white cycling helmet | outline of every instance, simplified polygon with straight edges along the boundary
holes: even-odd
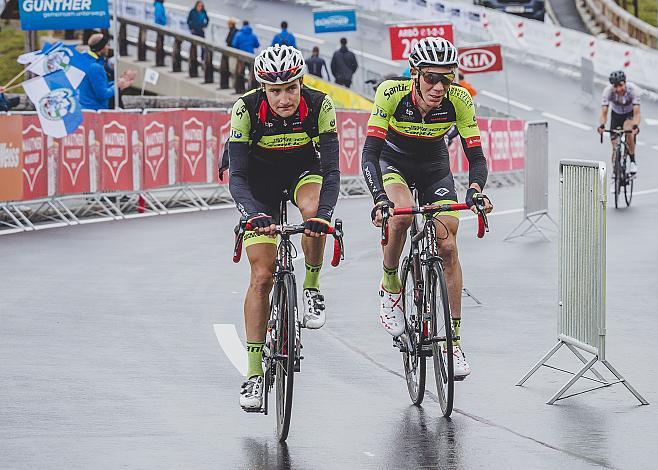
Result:
[[[277,45],[269,47],[264,50],[256,57],[254,65],[256,80],[262,84],[286,84],[304,76],[307,70],[305,62],[302,53],[292,46],[282,45]]]
[[[440,66],[453,67],[458,65],[458,53],[457,49],[451,42],[446,39],[438,37],[427,37],[420,40],[412,49],[409,59],[410,67],[415,68],[434,66]]]

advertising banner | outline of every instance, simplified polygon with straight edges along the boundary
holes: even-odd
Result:
[[[503,71],[503,61],[501,47],[499,44],[484,45],[471,47],[459,47],[459,68],[464,74],[471,73],[478,73]]]
[[[182,117],[181,128],[181,157],[179,161],[179,182],[186,183],[205,183],[207,179],[206,156],[206,113],[188,110],[181,113]]]
[[[353,176],[361,174],[361,155],[363,147],[365,143],[367,124],[370,114],[366,112],[360,112],[338,111],[337,114],[339,139],[340,143],[339,164],[341,175],[346,176]]]
[[[442,37],[454,43],[453,27],[451,23],[430,23],[428,24],[423,24],[401,25],[389,26],[389,32],[391,55],[391,60],[407,60],[412,49],[420,40],[426,37]]]
[[[317,34],[320,33],[357,31],[356,15],[355,10],[319,10],[313,11],[314,32]]]
[[[87,141],[88,131],[88,122],[84,122],[75,132],[64,137],[60,141],[60,150],[58,174],[58,194],[62,195],[69,194],[81,193],[90,191],[90,177],[89,146]],[[88,117],[85,121],[89,121]]]
[[[167,132],[169,121],[169,117],[174,113],[170,112],[157,112],[141,116],[143,132],[143,139],[144,147],[142,167],[143,169],[143,175],[142,180],[144,189],[153,189],[169,185],[169,177],[168,172],[170,168],[168,160],[168,149]]]
[[[23,142],[22,138],[23,122],[23,116],[0,116],[0,202],[11,200],[21,200],[23,197],[22,148]]]
[[[18,0],[20,13],[21,29],[26,30],[54,30],[77,29],[109,28],[108,0]]]
[[[44,133],[40,126],[38,117],[35,115],[23,116],[22,149],[23,193],[23,200],[46,198],[49,191],[48,165],[48,149],[49,139]],[[51,147],[55,147],[55,143],[51,140]]]
[[[128,191],[133,190],[135,182],[133,178],[133,153],[137,152],[138,157],[136,164],[141,167],[141,144],[138,131],[135,125],[140,116],[133,114],[107,113],[100,113],[99,118],[102,124],[100,135],[101,150],[100,191]],[[142,172],[138,171],[137,176]]]

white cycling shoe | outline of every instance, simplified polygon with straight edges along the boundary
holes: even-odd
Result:
[[[633,176],[635,176],[637,173],[637,164],[634,162],[629,162],[629,174]]]
[[[379,292],[381,300],[380,314],[379,316],[382,327],[390,334],[394,337],[400,336],[405,330],[405,319],[403,307],[403,293],[391,293],[385,290],[382,285]]]
[[[325,324],[326,320],[324,297],[318,289],[303,289],[303,295],[304,307],[303,326],[309,329],[319,329]]]
[[[240,394],[240,406],[246,411],[257,411],[262,408],[262,404],[264,385],[264,378],[261,376],[255,376],[250,378],[242,384]]]
[[[460,346],[454,345],[453,348],[453,364],[454,376],[455,380],[462,380],[471,373],[471,368],[465,357],[465,356]],[[447,349],[442,353],[447,355]]]

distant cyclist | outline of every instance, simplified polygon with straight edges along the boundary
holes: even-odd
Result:
[[[603,133],[607,119],[608,107],[612,107],[610,129],[618,129],[631,130],[632,134],[627,136],[626,140],[630,160],[629,171],[631,175],[637,175],[637,168],[635,152],[636,143],[635,137],[639,131],[639,125],[641,120],[640,109],[639,88],[631,82],[627,82],[626,74],[622,71],[614,71],[609,76],[609,80],[610,84],[604,90],[602,96],[602,106],[597,130],[601,135]],[[617,136],[611,133],[611,140],[614,159],[614,150],[616,143]]]
[[[393,207],[407,207],[415,205],[409,186],[415,185],[421,204],[441,203],[455,203],[457,198],[444,136],[453,125],[457,127],[469,165],[469,187],[466,194],[466,202],[475,212],[474,199],[482,190],[487,180],[488,171],[480,140],[473,102],[467,90],[454,84],[458,56],[456,47],[446,39],[429,37],[421,40],[414,47],[409,57],[412,79],[385,80],[377,89],[374,106],[368,124],[368,131],[363,153],[362,164],[364,176],[375,201],[371,216],[375,225],[381,226],[381,210]],[[402,297],[402,287],[398,272],[399,262],[412,216],[394,216],[389,223],[389,241],[383,252],[383,274],[380,286],[380,324],[395,338],[404,332],[405,324]],[[457,250],[458,212],[447,212],[436,217],[439,252],[444,262],[449,300],[455,333],[460,336],[461,316],[462,274]],[[471,371],[458,340],[453,351],[443,353],[454,354],[454,372],[456,377],[466,377]],[[491,211],[490,201],[486,200],[486,210]]]
[[[256,58],[254,64],[255,75],[262,87],[242,96],[233,106],[228,153],[230,161],[230,191],[241,213],[255,230],[244,235],[244,245],[251,268],[250,284],[245,297],[244,310],[247,343],[248,371],[240,393],[240,405],[246,409],[261,408],[263,391],[262,354],[270,308],[269,295],[272,288],[277,244],[273,234],[279,218],[279,206],[283,192],[287,190],[292,202],[298,207],[305,222],[306,230],[302,243],[306,266],[306,275],[303,286],[304,311],[302,325],[310,329],[322,328],[326,319],[324,298],[320,291],[319,278],[322,265],[325,235],[328,231],[338,196],[340,180],[339,167],[339,148],[334,104],[328,95],[302,85],[306,67],[301,52],[290,46],[276,46],[266,48]]]

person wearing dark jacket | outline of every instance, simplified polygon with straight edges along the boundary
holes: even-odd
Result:
[[[20,104],[20,97],[7,98],[3,92],[4,88],[0,86],[0,112],[7,112]]]
[[[328,82],[331,79],[329,73],[325,60],[319,56],[319,49],[317,46],[312,49],[312,56],[306,59],[306,63],[307,67],[309,73],[318,77],[323,78],[322,72],[323,68],[326,72]]]
[[[260,47],[259,41],[256,35],[254,34],[249,22],[245,20],[241,29],[237,33],[233,39],[232,46],[233,47],[249,53],[253,54],[256,48]]]
[[[205,37],[205,29],[208,25],[209,21],[209,18],[204,6],[203,2],[200,0],[196,2],[196,3],[194,8],[189,12],[187,20],[187,24],[190,29],[190,32],[194,35],[202,37]]]
[[[229,47],[233,47],[233,40],[235,36],[238,32],[239,31],[236,26],[236,20],[230,17],[227,23],[229,29],[228,33],[226,37],[226,45]]]
[[[294,35],[287,30],[289,24],[285,21],[281,21],[281,32],[275,35],[272,41],[271,46],[277,45],[275,44],[293,46],[291,47],[297,48],[296,41]]]
[[[341,38],[340,41],[341,46],[338,50],[334,52],[331,63],[331,70],[337,84],[339,84],[349,88],[351,85],[353,76],[358,67],[355,55],[347,49],[347,38]]]
[[[167,16],[166,11],[164,5],[164,0],[155,0],[154,5],[154,19],[156,24],[164,26],[167,24]]]

